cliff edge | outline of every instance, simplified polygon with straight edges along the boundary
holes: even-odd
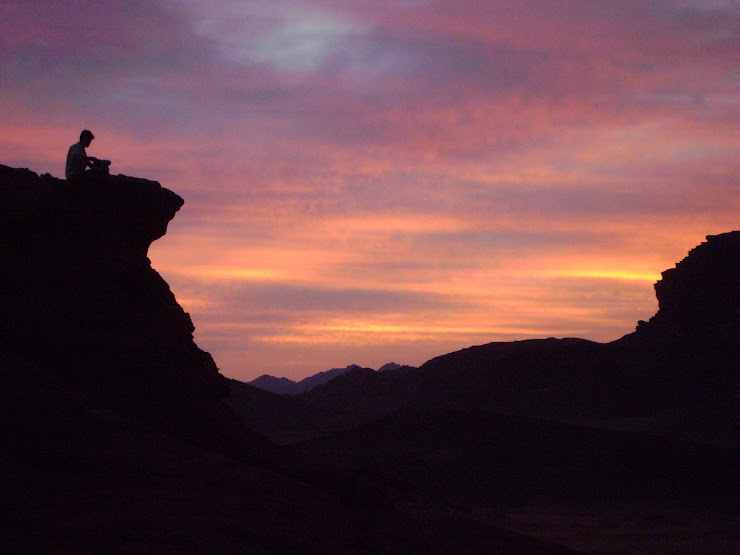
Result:
[[[211,356],[196,345],[193,338],[194,327],[188,314],[180,307],[165,280],[153,269],[147,255],[150,244],[165,235],[169,223],[183,204],[183,199],[157,182],[119,175],[78,187],[50,176],[0,165],[0,347],[43,361],[60,377],[95,390],[117,409],[200,443],[215,441],[208,438],[207,428],[217,422],[226,430],[232,417],[221,401],[226,392],[225,382]]]
[[[731,326],[735,332],[740,321],[740,290],[737,286],[740,282],[740,231],[734,231],[716,235],[707,235],[706,241],[690,250],[687,256],[672,268],[662,272],[662,277],[654,286],[659,305],[659,311],[649,322],[650,326],[664,330],[672,329],[676,332],[694,332],[706,328],[713,330]]]

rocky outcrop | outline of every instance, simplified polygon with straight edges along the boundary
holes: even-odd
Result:
[[[706,237],[706,241],[691,250],[688,255],[673,268],[662,272],[662,278],[654,285],[659,305],[659,312],[649,321],[652,327],[662,329],[673,329],[674,331],[695,332],[704,328],[717,328],[740,325],[740,242],[740,230]]]
[[[63,377],[96,390],[122,411],[169,429],[186,429],[193,438],[208,419],[229,420],[219,402],[226,392],[225,382],[210,355],[193,343],[194,327],[188,314],[180,307],[165,280],[152,267],[147,255],[150,244],[165,234],[169,222],[183,205],[183,198],[151,181],[123,176],[110,176],[78,187],[49,175],[39,176],[28,170],[0,166],[0,346],[41,359]]]

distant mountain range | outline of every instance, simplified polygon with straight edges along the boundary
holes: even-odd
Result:
[[[269,375],[263,375],[247,383],[258,388],[280,395],[289,395],[293,396],[308,392],[318,385],[324,384],[345,373],[362,367],[358,365],[352,364],[344,368],[336,368],[313,375],[296,382],[284,377],[276,377]],[[392,371],[403,367],[395,362],[390,362],[380,367],[377,371],[382,372]]]

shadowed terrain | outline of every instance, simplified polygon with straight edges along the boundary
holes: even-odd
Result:
[[[480,345],[437,357],[417,368],[404,367],[383,373],[357,367],[303,394],[288,398],[253,392],[249,386],[231,381],[232,398],[252,391],[250,404],[234,403],[235,408],[247,416],[248,425],[261,431],[261,414],[281,404],[310,418],[326,418],[326,430],[363,424],[402,411],[421,413],[444,410],[483,411],[613,430],[638,431],[707,443],[738,446],[740,430],[736,406],[740,392],[737,361],[740,356],[740,231],[710,237],[655,283],[660,309],[648,322],[639,322],[636,331],[613,342],[604,344],[576,338],[530,340]],[[278,428],[266,435],[285,442]],[[320,436],[322,430],[313,423],[310,429]]]
[[[655,284],[660,310],[647,322],[639,322],[636,331],[608,344],[572,338],[485,344],[435,358],[419,367],[381,373],[357,368],[291,399],[275,396],[232,381],[230,402],[249,425],[325,468],[354,472],[392,486],[407,502],[425,506],[440,504],[479,520],[595,552],[733,553],[740,549],[738,505],[740,450],[740,431],[737,408],[740,394],[740,231],[708,237]],[[283,411],[297,417],[285,423],[275,413]]]
[[[25,170],[0,166],[0,415],[0,430],[5,441],[1,470],[0,552],[95,552],[404,553],[496,552],[513,553],[565,553],[569,550],[451,511],[445,503],[421,507],[404,499],[403,492],[374,473],[358,472],[343,462],[327,467],[313,457],[275,444],[246,426],[225,402],[229,387],[210,356],[194,344],[192,323],[146,256],[150,244],[165,234],[168,223],[184,203],[181,198],[154,182],[117,175],[82,187]],[[278,428],[305,413],[301,407],[276,419]]]

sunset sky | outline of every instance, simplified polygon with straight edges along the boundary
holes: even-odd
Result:
[[[110,171],[154,179],[186,199],[165,237],[151,247],[150,258],[194,321],[196,342],[213,355],[223,374],[247,381],[265,373],[296,379],[351,362],[375,368],[390,361],[414,365],[453,350],[498,340],[575,336],[608,342],[632,331],[638,319],[649,319],[657,309],[652,284],[706,236],[740,228],[740,3],[735,0],[301,0],[132,0],[0,0],[0,163],[63,177],[66,151],[86,127],[97,136],[87,154],[114,160]]]

